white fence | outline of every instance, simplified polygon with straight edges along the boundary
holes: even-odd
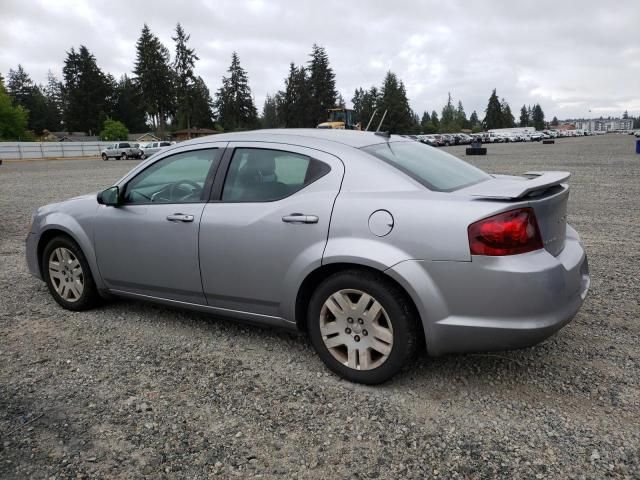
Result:
[[[92,142],[0,142],[0,159],[6,160],[13,159],[30,159],[63,158],[93,156],[99,157],[102,149],[114,142],[103,142],[96,141]]]

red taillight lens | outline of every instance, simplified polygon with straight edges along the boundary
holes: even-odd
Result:
[[[534,211],[530,208],[521,208],[498,214],[471,224],[468,228],[468,233],[471,255],[501,256],[525,253],[543,248],[543,244]]]

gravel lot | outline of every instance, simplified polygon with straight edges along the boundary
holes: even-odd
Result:
[[[640,156],[634,154],[633,136],[607,136],[558,139],[555,145],[529,144],[489,145],[487,158],[469,157],[472,162],[493,173],[518,173],[530,170],[559,169],[572,171],[569,221],[581,234],[589,255],[593,286],[584,307],[572,323],[541,345],[521,351],[428,358],[423,354],[410,368],[383,386],[367,387],[346,383],[326,371],[305,337],[237,324],[227,320],[130,301],[116,301],[92,312],[74,313],[58,308],[42,283],[28,275],[24,260],[24,239],[31,211],[40,205],[106,187],[136,164],[132,161],[107,162],[82,160],[5,163],[0,171],[0,478],[206,478],[210,477],[315,478],[640,478],[640,240]],[[449,152],[463,156],[464,147],[450,147]]]

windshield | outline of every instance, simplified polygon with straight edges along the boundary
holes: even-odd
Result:
[[[345,120],[345,112],[343,111],[330,111],[329,114],[329,120],[335,122],[344,122]]]
[[[430,189],[437,191],[452,191],[492,178],[487,173],[454,156],[418,142],[389,142],[391,143],[378,144],[363,148],[363,150],[392,165],[410,176]]]

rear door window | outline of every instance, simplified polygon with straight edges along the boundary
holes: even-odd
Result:
[[[247,148],[237,148],[234,152],[223,189],[222,201],[229,202],[265,202],[283,199],[297,192],[329,172],[330,168],[327,164],[304,155],[278,150]]]

